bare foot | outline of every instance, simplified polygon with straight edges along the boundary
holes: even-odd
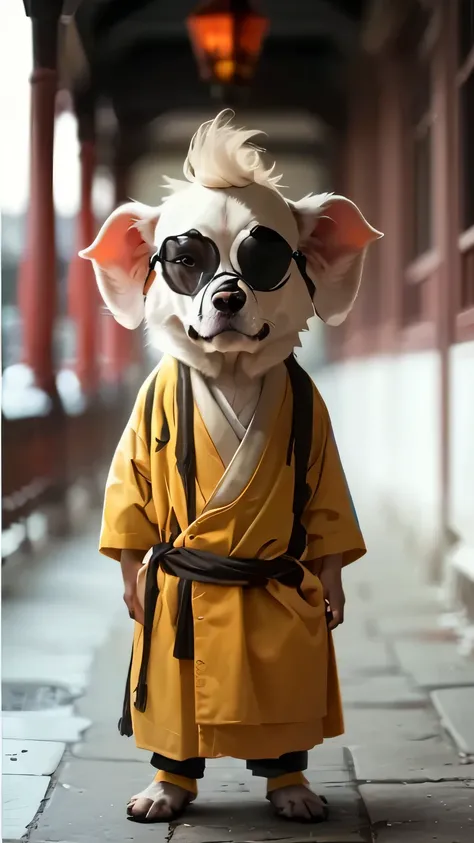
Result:
[[[131,798],[127,806],[127,813],[130,818],[148,822],[162,822],[174,819],[182,813],[190,802],[194,801],[195,795],[175,785],[165,782],[158,782],[154,780],[150,785],[141,792]]]
[[[293,820],[299,822],[322,822],[326,820],[328,816],[328,809],[326,799],[315,794],[305,785],[293,785],[274,790],[266,796],[273,806],[277,815],[283,818]]]

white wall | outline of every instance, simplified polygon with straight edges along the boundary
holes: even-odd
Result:
[[[450,444],[451,460],[450,483],[450,521],[453,529],[461,535],[474,546],[474,342],[454,345],[450,351],[450,405],[452,409],[450,420]]]
[[[398,357],[384,356],[349,361],[314,372],[314,379],[328,405],[347,476],[362,522],[375,521],[401,531],[407,549],[426,571],[440,548],[441,456],[440,436],[440,377],[439,356],[435,351],[402,355]]]
[[[450,457],[449,502],[449,524],[459,540],[449,555],[449,562],[470,580],[474,581],[474,342],[453,345],[450,350],[450,432],[449,437]]]

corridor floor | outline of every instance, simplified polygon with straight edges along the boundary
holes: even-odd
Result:
[[[17,700],[3,716],[3,841],[18,841],[25,836],[34,843],[81,843],[170,840],[174,843],[214,843],[276,840],[339,843],[376,840],[382,843],[472,843],[474,839],[474,660],[462,657],[448,629],[439,624],[439,609],[426,586],[422,587],[404,553],[380,537],[373,537],[369,556],[346,571],[347,617],[335,636],[346,716],[346,734],[312,751],[309,775],[312,785],[329,800],[330,820],[324,825],[299,825],[276,820],[264,798],[263,783],[248,774],[242,762],[210,761],[198,801],[176,826],[137,824],[125,819],[127,797],[147,784],[151,777],[148,755],[135,749],[132,740],[119,737],[116,728],[129,656],[131,625],[122,602],[119,569],[96,553],[96,525],[89,533],[57,546],[43,559],[38,557],[20,574],[7,574],[3,608],[3,657],[4,707],[12,698]],[[32,689],[34,683],[51,688],[42,709]]]

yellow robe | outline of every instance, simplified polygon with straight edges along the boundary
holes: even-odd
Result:
[[[328,635],[322,587],[318,577],[306,570],[302,588],[304,599],[294,589],[271,580],[265,589],[192,583],[194,631],[194,662],[173,658],[176,625],[178,580],[160,570],[158,576],[160,594],[155,612],[148,676],[148,702],[143,714],[132,707],[133,730],[137,746],[176,759],[229,756],[245,759],[276,757],[288,752],[310,749],[325,738],[343,733],[343,723],[332,637]],[[151,376],[142,387],[130,419],[116,451],[107,481],[100,551],[119,561],[122,548],[148,551],[152,545],[169,540],[178,520],[182,530],[174,546],[210,551],[220,555],[269,560],[286,552],[292,528],[294,469],[286,463],[292,416],[292,389],[284,363],[266,374],[256,411],[241,443],[232,448],[229,436],[224,435],[226,421],[199,374],[192,372],[196,466],[196,520],[187,524],[185,491],[176,465],[177,363],[173,358],[163,358],[156,379],[150,450],[146,444],[144,403]],[[307,535],[306,560],[342,553],[345,565],[365,554],[365,548],[334,440],[327,409],[314,386],[313,403],[313,438],[307,480],[312,492],[302,519]],[[136,687],[141,659],[143,626],[135,624],[131,690]]]

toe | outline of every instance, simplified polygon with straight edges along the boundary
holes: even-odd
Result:
[[[315,806],[308,801],[304,800],[303,801],[301,806],[301,810],[299,814],[299,818],[305,820],[309,820],[316,819],[318,815],[314,810]]]
[[[153,803],[146,814],[146,819],[150,821],[164,820],[169,819],[173,816],[174,810],[168,799],[162,798]]]
[[[277,814],[283,818],[287,819],[291,819],[298,822],[321,822],[327,819],[328,813],[327,803],[326,799],[318,796],[305,786],[295,786],[277,790],[267,796],[272,803]]]
[[[139,795],[135,795],[130,798],[128,803],[127,804],[127,808],[133,807],[140,798],[140,796]]]
[[[306,819],[322,820],[327,812],[327,808],[323,805],[313,799],[309,800],[305,800],[303,804],[305,808],[306,813],[304,817]]]
[[[148,812],[154,803],[149,799],[136,797],[129,801],[127,808],[127,815],[134,817],[146,817]]]
[[[292,809],[290,805],[281,808],[277,808],[276,811],[277,815],[288,819],[291,818],[292,814]]]
[[[303,799],[290,803],[285,813],[285,816],[290,819],[294,819],[298,821],[310,821],[313,817],[310,805]]]

